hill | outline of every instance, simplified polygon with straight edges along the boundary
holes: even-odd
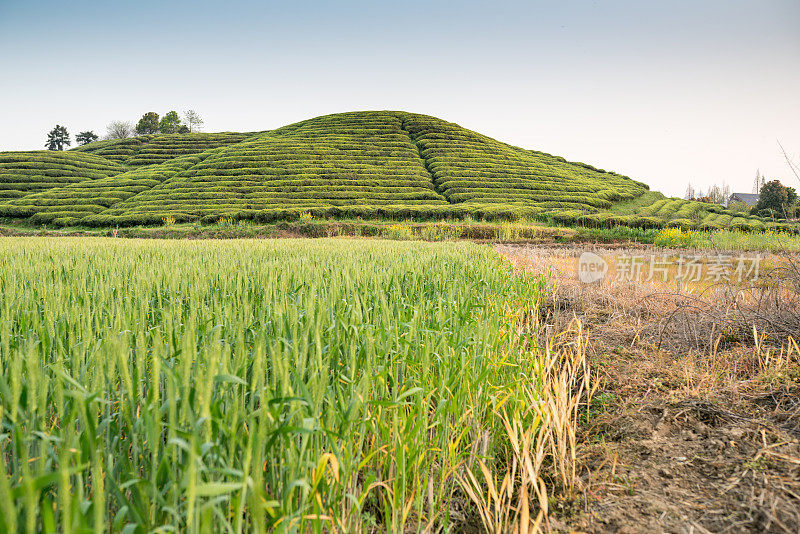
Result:
[[[4,200],[0,201],[0,217],[24,219],[33,224],[112,226],[160,224],[165,220],[213,222],[221,218],[266,221],[296,218],[304,211],[315,216],[378,218],[382,217],[424,219],[468,216],[485,219],[514,219],[525,217],[564,223],[601,226],[624,225],[644,227],[680,226],[699,227],[712,222],[722,227],[764,228],[762,219],[738,216],[718,206],[667,198],[649,191],[647,185],[618,174],[542,152],[515,147],[434,117],[404,112],[382,111],[343,113],[319,117],[269,131],[241,133],[155,135],[92,143],[67,152],[25,152],[1,154],[18,167],[13,178],[4,178]],[[69,173],[44,180],[32,170],[56,165],[64,173],[69,162]],[[30,178],[17,180],[26,168]]]
[[[83,181],[103,178],[124,172],[126,167],[98,156],[74,152],[42,151],[24,152],[0,152],[0,199],[18,198],[34,193]]]

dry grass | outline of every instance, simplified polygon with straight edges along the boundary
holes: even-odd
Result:
[[[477,469],[468,466],[457,478],[465,492],[478,510],[483,527],[490,533],[531,533],[551,529],[548,523],[549,501],[557,494],[564,498],[572,498],[576,481],[576,432],[580,418],[589,405],[596,386],[592,381],[585,350],[586,340],[579,321],[574,321],[567,329],[555,336],[547,338],[544,347],[532,346],[532,350],[541,350],[543,371],[539,388],[526,388],[528,408],[521,413],[511,413],[503,406],[496,407],[494,412],[503,424],[508,444],[507,455],[501,459],[500,470],[482,459],[477,461]],[[538,333],[538,323],[534,314],[533,322],[525,326]]]
[[[619,281],[612,279],[590,286],[577,281],[578,248],[530,247],[497,247],[527,272],[552,275],[552,289],[540,312],[543,330],[558,333],[576,319],[581,321],[588,339],[586,358],[601,382],[590,406],[588,420],[580,427],[576,449],[575,502],[555,510],[551,504],[549,526],[558,530],[697,532],[796,532],[800,527],[800,355],[798,348],[798,281],[797,258],[772,254],[763,259],[766,272],[756,284],[708,283],[678,286],[671,279],[642,282]],[[653,249],[619,249],[595,251],[602,256],[663,253]]]

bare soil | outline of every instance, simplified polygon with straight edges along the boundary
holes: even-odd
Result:
[[[800,354],[783,326],[794,327],[796,307],[785,305],[791,294],[776,297],[776,309],[762,307],[763,297],[733,286],[677,286],[674,280],[642,283],[609,279],[598,284],[582,284],[577,278],[577,258],[586,247],[518,246],[498,245],[497,250],[529,273],[550,275],[554,286],[541,311],[545,328],[557,333],[575,317],[581,320],[588,337],[590,361],[602,384],[587,409],[578,447],[578,492],[560,497],[551,516],[551,528],[565,532],[672,532],[676,533],[735,532],[800,532]],[[620,254],[651,254],[653,249],[643,247],[632,250],[609,248],[592,250],[613,263]],[[781,256],[766,258],[767,265],[778,265]],[[770,324],[784,325],[770,331]]]

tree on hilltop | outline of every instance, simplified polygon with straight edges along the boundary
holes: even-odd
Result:
[[[122,139],[132,137],[134,130],[132,124],[126,121],[113,121],[108,125],[107,130],[106,139]]]
[[[179,116],[176,111],[170,111],[161,118],[159,125],[159,129],[161,133],[178,133],[181,126],[181,121]]]
[[[76,135],[76,140],[78,144],[82,146],[98,140],[99,136],[92,131],[84,131]]]
[[[64,150],[64,147],[71,145],[70,137],[66,127],[57,124],[48,134],[48,138],[45,145],[48,150],[60,151]]]
[[[184,119],[187,125],[188,125],[189,133],[199,131],[204,121],[196,111],[192,110],[188,110],[184,112]]]
[[[146,112],[136,125],[136,133],[140,135],[155,134],[159,132],[159,115],[154,112]]]

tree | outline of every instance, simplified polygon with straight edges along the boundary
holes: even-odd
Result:
[[[107,130],[106,139],[122,139],[132,137],[134,130],[132,125],[130,122],[122,121],[113,121],[108,125]]]
[[[45,145],[48,150],[56,150],[60,151],[64,150],[64,147],[71,145],[70,137],[66,128],[57,124],[48,134],[48,138]]]
[[[199,131],[204,121],[196,111],[192,110],[184,111],[184,119],[189,129],[189,133]]]
[[[730,188],[723,180],[722,186],[714,184],[709,188],[708,193],[704,193],[702,188],[696,191],[690,183],[687,188],[685,196],[685,200],[696,200],[708,203],[714,203],[722,205],[726,204],[731,195]]]
[[[168,111],[161,119],[159,123],[159,128],[161,133],[177,133],[181,127],[181,123],[179,115],[176,111]]]
[[[787,194],[787,202],[789,205],[796,204],[798,200],[798,195],[795,188],[787,186],[788,187],[785,187]]]
[[[757,169],[757,172],[755,177],[754,184],[751,192],[758,195],[761,187],[762,181],[763,180],[760,174],[760,169]]]
[[[709,190],[708,196],[713,203],[719,204],[723,203],[724,200],[721,188],[718,185],[714,184]]]
[[[751,212],[754,214],[773,217],[786,214],[788,207],[788,194],[786,188],[777,180],[773,180],[760,187],[760,196],[758,202]]]
[[[183,134],[188,133],[190,133],[190,131],[189,127],[184,124],[181,124],[181,125],[179,128],[177,133]]]
[[[786,186],[785,189],[787,193],[787,212],[786,214],[787,218],[795,218],[798,208],[798,195],[796,189],[793,187]]]
[[[155,134],[159,132],[159,115],[154,112],[146,112],[136,125],[136,133],[140,135]]]
[[[76,135],[76,140],[79,145],[85,145],[98,140],[99,137],[92,131],[84,131]]]

